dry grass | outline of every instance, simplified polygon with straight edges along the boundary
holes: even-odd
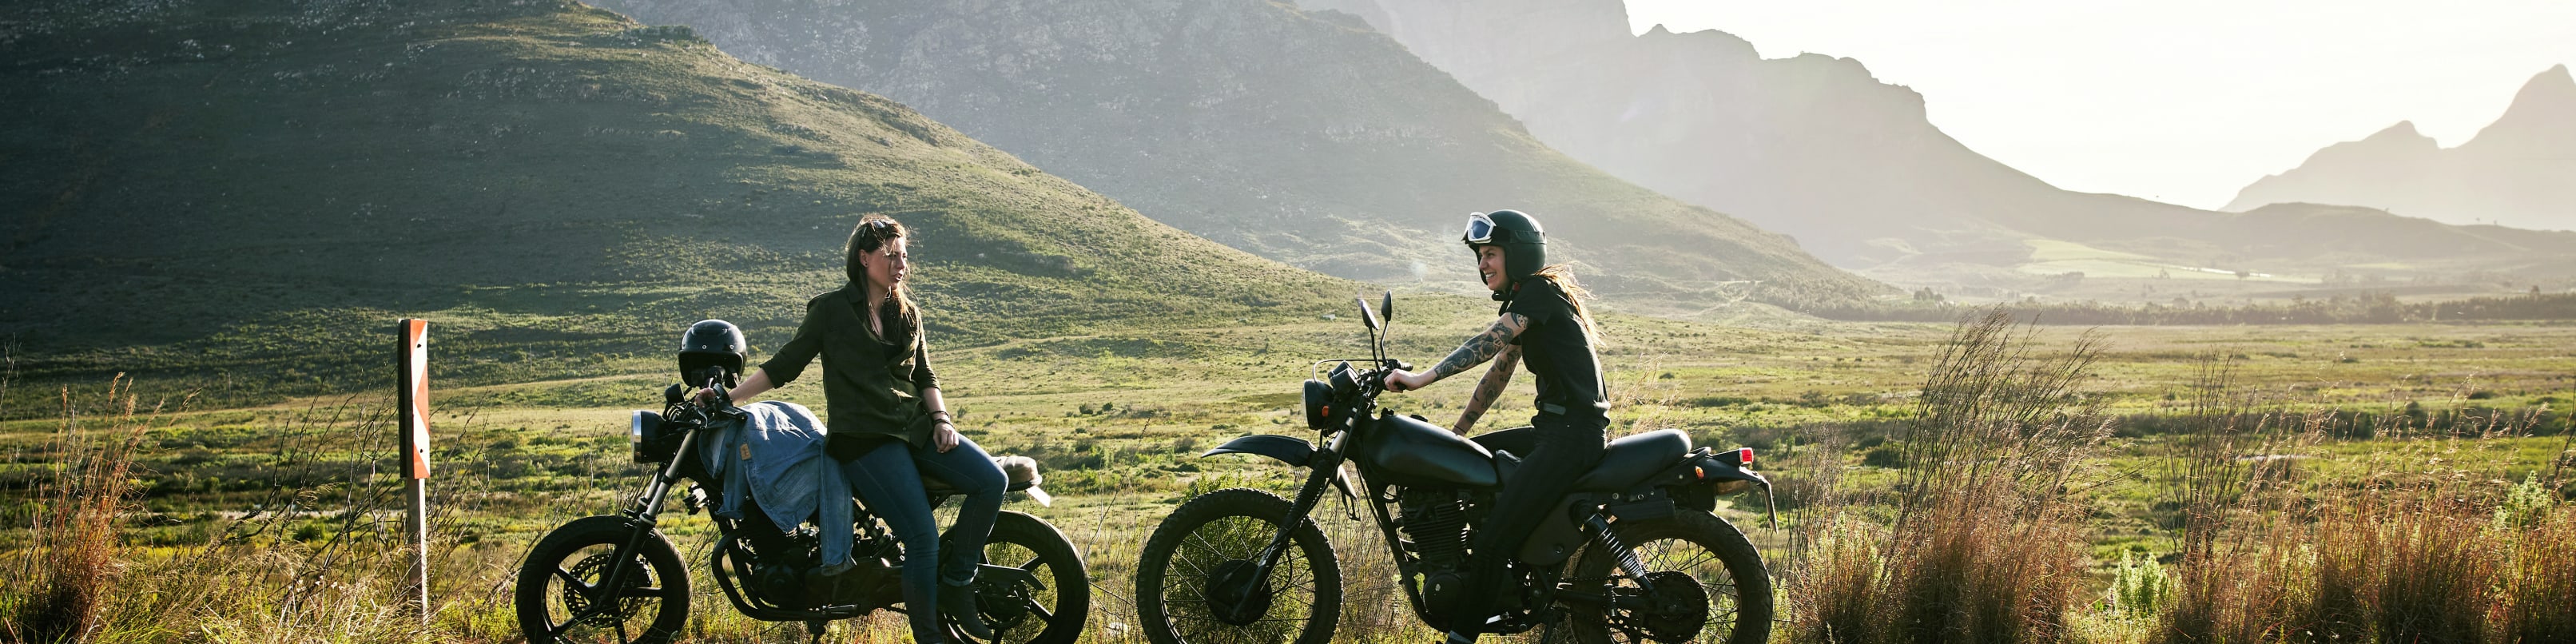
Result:
[[[101,612],[111,601],[109,592],[125,571],[118,557],[119,517],[129,506],[133,482],[134,453],[159,411],[157,407],[138,418],[130,381],[120,375],[109,384],[108,399],[122,402],[103,431],[84,431],[74,415],[70,390],[61,393],[65,417],[49,449],[58,465],[34,493],[50,502],[32,514],[32,542],[12,555],[4,566],[14,583],[10,592],[0,593],[0,634],[21,642],[86,641],[101,628]]]
[[[1819,529],[1796,559],[1800,568],[1787,584],[1793,603],[1788,633],[1797,642],[2039,642],[2060,640],[2088,569],[2084,498],[2095,484],[2085,462],[2109,429],[2077,391],[2100,347],[2089,334],[2062,355],[2033,354],[2030,331],[2000,309],[1963,321],[1940,353],[1901,444],[1908,469],[1891,500],[1893,518],[1872,519],[1866,503],[1824,508]]]
[[[2500,591],[2506,600],[2500,608],[2497,625],[2498,642],[2576,642],[2576,564],[2576,512],[2562,509],[2543,520],[2507,534],[2514,552],[2501,572]]]
[[[2567,598],[2576,585],[2563,526],[2576,519],[2576,509],[2554,499],[2557,473],[2546,487],[2535,476],[2505,496],[2494,492],[2500,472],[2475,472],[2445,466],[2444,454],[2486,441],[2518,437],[2533,424],[2534,414],[2496,414],[2427,441],[2410,417],[2393,414],[2372,432],[2401,449],[2374,457],[2362,482],[2304,481],[2280,454],[2315,447],[2321,438],[2322,417],[2253,411],[2249,400],[2194,406],[2204,412],[2180,447],[2178,488],[2173,493],[2186,510],[2175,598],[2152,637],[2158,642],[2576,642],[2576,627]],[[2208,391],[2226,391],[2225,370],[2205,369]]]

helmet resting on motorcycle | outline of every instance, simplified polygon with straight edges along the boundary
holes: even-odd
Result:
[[[1533,216],[1514,210],[1498,210],[1487,213],[1471,213],[1462,241],[1472,250],[1481,246],[1490,245],[1500,247],[1504,255],[1505,289],[1492,294],[1494,301],[1508,301],[1511,297],[1512,289],[1547,265],[1543,228]]]
[[[704,387],[721,378],[729,388],[745,367],[748,347],[744,335],[737,326],[723,320],[709,319],[692,324],[683,334],[677,359],[683,381],[694,387]]]

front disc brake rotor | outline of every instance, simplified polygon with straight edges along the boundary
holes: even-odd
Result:
[[[582,623],[603,628],[615,627],[642,609],[647,598],[626,596],[622,592],[612,593],[619,596],[616,605],[608,610],[582,618]],[[603,583],[606,571],[614,557],[612,553],[600,553],[584,558],[568,570],[571,577],[593,584]],[[578,615],[590,610],[594,603],[593,597],[584,594],[580,588],[567,584],[562,591],[564,605],[571,614]],[[629,571],[620,584],[624,589],[643,588],[646,581],[642,563],[638,562],[637,569]]]
[[[1249,625],[1268,613],[1274,592],[1260,578],[1260,571],[1254,561],[1235,559],[1218,564],[1208,576],[1205,596],[1210,605],[1211,613],[1222,622],[1237,626]]]

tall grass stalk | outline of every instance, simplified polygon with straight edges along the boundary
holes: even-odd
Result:
[[[130,506],[136,451],[160,411],[158,406],[139,418],[131,380],[120,374],[109,382],[106,397],[111,406],[106,428],[85,430],[69,387],[60,392],[63,420],[49,448],[56,464],[33,496],[45,501],[32,515],[30,544],[7,562],[11,590],[0,593],[0,633],[17,642],[86,642],[99,631],[101,610],[111,599],[109,591],[125,572],[118,556],[120,515]]]
[[[2062,638],[2067,612],[2078,603],[2087,563],[2086,497],[2102,484],[2086,464],[2108,432],[2108,425],[2077,389],[2101,350],[2099,337],[2087,332],[2061,355],[2035,352],[2031,332],[2000,308],[1963,320],[1941,352],[1917,402],[1916,415],[1900,439],[1907,469],[1892,499],[1892,519],[1875,520],[1865,504],[1825,508],[1821,531],[1798,557],[1802,570],[1788,585],[1793,605],[1789,633],[1796,642],[2050,642]]]

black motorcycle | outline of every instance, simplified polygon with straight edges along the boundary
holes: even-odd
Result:
[[[671,386],[663,413],[634,411],[630,432],[636,462],[657,466],[641,492],[616,514],[585,517],[563,525],[539,540],[518,572],[515,591],[516,614],[529,643],[655,643],[673,641],[688,618],[692,582],[687,564],[656,524],[668,492],[684,479],[691,482],[682,498],[688,512],[695,514],[722,497],[721,478],[709,475],[698,447],[718,434],[739,429],[746,413],[721,401],[704,405],[684,399],[683,391],[706,386]],[[784,533],[748,499],[740,519],[713,518],[718,533],[706,566],[736,610],[756,620],[802,623],[817,642],[829,621],[863,616],[877,610],[936,610],[930,607],[901,607],[900,570],[904,554],[899,542],[861,503],[849,526],[816,526],[810,516],[800,532]],[[975,586],[981,618],[994,629],[997,642],[1063,644],[1075,641],[1089,613],[1090,589],[1085,563],[1069,541],[1048,523],[1025,513],[1003,511],[992,530]],[[854,530],[855,569],[828,577],[817,574],[819,533],[826,529]],[[1012,489],[1043,500],[1032,462],[1009,468]],[[934,507],[952,491],[935,478],[923,478]]]
[[[1414,614],[1436,629],[1450,627],[1425,607],[1444,605],[1450,593],[1495,593],[1504,615],[1478,630],[1516,634],[1544,627],[1545,641],[1764,642],[1772,622],[1773,590],[1761,557],[1737,527],[1712,513],[1718,496],[1761,487],[1769,504],[1769,481],[1749,468],[1752,450],[1693,450],[1687,435],[1673,429],[1614,439],[1599,466],[1582,476],[1508,563],[1508,586],[1465,589],[1462,567],[1471,544],[1517,459],[1414,416],[1400,416],[1375,406],[1387,370],[1410,367],[1387,356],[1385,323],[1391,320],[1391,293],[1374,314],[1362,300],[1359,311],[1371,334],[1373,357],[1318,361],[1315,369],[1334,362],[1326,375],[1304,382],[1305,424],[1321,433],[1321,447],[1291,436],[1255,435],[1235,439],[1204,454],[1254,453],[1310,470],[1293,501],[1253,489],[1223,489],[1190,499],[1162,522],[1141,551],[1136,596],[1142,630],[1155,644],[1290,641],[1319,644],[1333,638],[1344,589],[1333,546],[1310,517],[1330,488],[1337,489],[1352,520],[1351,499],[1367,503],[1391,551]]]

